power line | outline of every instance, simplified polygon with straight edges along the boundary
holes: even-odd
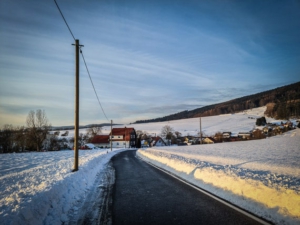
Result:
[[[71,34],[75,42],[75,38],[66,20],[64,16],[57,3],[56,0],[54,0],[55,3],[63,19]]]
[[[98,96],[95,88],[90,74],[85,60],[82,50],[80,48],[80,52],[84,62],[86,69],[90,79],[92,85],[96,96],[99,104],[101,108],[103,113],[108,121],[109,121],[109,120],[106,115],[103,108]]]
[[[99,104],[101,108],[104,115],[108,121],[109,121],[109,120],[106,115],[103,108],[98,96],[95,88],[90,74],[88,68],[83,54],[81,48],[80,48],[80,52],[82,56],[86,69],[90,79],[92,85],[96,96]],[[54,0],[55,3],[65,23],[69,30],[69,31],[71,34],[74,40],[75,42],[76,40],[67,22],[65,18],[56,1],[57,0]],[[82,46],[78,46],[80,47]]]

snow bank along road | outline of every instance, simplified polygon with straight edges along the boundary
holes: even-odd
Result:
[[[95,197],[101,197],[103,189],[109,182],[109,174],[106,173],[111,157],[125,149],[115,149],[111,152],[106,150],[79,150],[79,171],[71,173],[74,161],[74,152],[70,151],[25,153],[13,154],[1,154],[0,161],[0,225],[16,224],[29,225],[49,224],[53,225],[60,224],[76,224],[81,221],[88,219],[90,221],[98,218],[97,212],[90,212],[93,210],[100,210],[94,205],[96,201],[102,202]],[[90,213],[94,215],[86,215]]]
[[[231,143],[226,143],[207,145],[152,148],[138,150],[137,155],[143,159],[188,181],[193,184],[206,190],[267,220],[277,224],[300,224],[300,129],[296,129],[279,136],[261,140]]]
[[[116,178],[113,193],[113,201],[112,224],[116,225],[121,224],[125,225],[140,224],[146,225],[159,224],[228,224],[260,224],[259,222],[215,200],[159,170],[149,165],[143,161],[135,157],[135,151],[127,151],[114,156],[112,160],[112,164],[115,169]]]

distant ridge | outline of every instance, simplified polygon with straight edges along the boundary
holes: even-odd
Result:
[[[292,116],[300,116],[300,82],[280,87],[274,89],[243,97],[224,102],[203,107],[188,111],[188,110],[162,117],[154,119],[144,120],[139,120],[134,123],[142,123],[159,122],[191,118],[200,117],[211,116],[223,114],[234,113],[253,108],[264,106],[270,104],[268,108],[268,112],[271,116],[278,117],[282,119]]]

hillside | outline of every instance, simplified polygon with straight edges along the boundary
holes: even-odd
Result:
[[[162,117],[154,119],[146,120],[139,120],[134,123],[140,123],[159,122],[182,119],[201,117],[232,113],[240,112],[244,110],[250,109],[267,105],[267,109],[266,111],[267,115],[272,116],[279,119],[286,119],[294,116],[299,117],[300,113],[300,82],[296,83],[274,89],[251,95],[231,100],[226,102],[215,104],[192,110],[188,111],[188,110]]]

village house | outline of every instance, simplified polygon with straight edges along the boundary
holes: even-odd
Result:
[[[257,129],[252,130],[252,138],[255,139],[261,139],[266,138],[266,135],[263,130],[257,128]]]
[[[244,140],[248,140],[251,139],[252,135],[250,132],[239,132],[238,135],[238,137]]]
[[[279,125],[281,126],[276,126],[273,128],[273,132],[275,135],[280,134],[282,134],[284,130],[284,126],[283,126]]]
[[[193,138],[189,140],[189,143],[193,145],[200,144],[200,142],[201,138],[199,137],[193,137]],[[203,142],[203,141],[205,137],[202,137],[202,144]]]
[[[134,128],[130,128],[124,127],[126,128],[113,128],[110,134],[109,135],[110,139],[112,142],[112,147],[115,148],[121,148],[136,147],[137,138],[135,129]]]
[[[199,138],[201,137],[189,137],[189,138],[186,143],[188,144],[186,145],[194,145],[201,144],[201,139],[202,141],[202,145],[203,143],[203,139],[204,141],[205,137]]]
[[[166,146],[166,145],[165,141],[160,137],[159,136],[155,137],[152,137],[152,139],[150,145],[153,146],[157,146],[155,147],[162,146]]]
[[[223,139],[227,139],[230,138],[231,134],[231,132],[223,132],[222,135],[223,135]]]
[[[240,141],[241,140],[240,136],[239,138],[237,134],[236,136],[231,136],[229,140],[231,142]]]
[[[289,129],[293,129],[293,123],[291,121],[287,121],[284,125],[285,128]]]
[[[211,144],[216,143],[216,140],[214,138],[210,137],[205,137],[204,139],[203,137],[202,143],[205,144]]]
[[[225,142],[229,141],[232,133],[230,132],[223,132],[222,135],[223,142],[224,140]]]
[[[266,134],[267,134],[273,131],[273,128],[270,126],[266,126],[263,128],[263,132]]]
[[[91,143],[95,145],[96,147],[101,148],[110,148],[109,135],[95,135],[93,139],[92,138]]]
[[[183,143],[187,144],[185,145],[190,145],[195,144],[196,139],[194,137],[190,136],[186,136],[184,139]]]

